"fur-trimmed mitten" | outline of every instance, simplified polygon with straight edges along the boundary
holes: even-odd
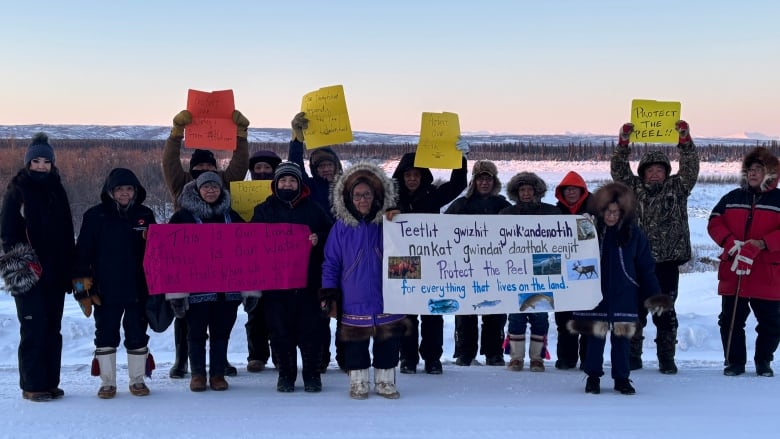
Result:
[[[34,250],[30,244],[25,243],[21,243],[16,245],[4,255],[0,259],[0,271],[6,286],[7,291],[13,296],[17,296],[22,295],[30,290],[38,281],[42,274],[42,269]]]
[[[605,338],[607,333],[609,330],[609,323],[605,321],[583,320],[569,320],[566,325],[566,326],[570,333],[575,334],[592,335],[601,338]]]
[[[170,137],[183,137],[186,125],[192,124],[192,117],[191,113],[187,110],[182,110],[174,116],[172,130],[171,128]]]
[[[304,112],[298,112],[294,117],[291,123],[292,133],[292,139],[304,142],[304,135],[303,131],[307,129],[309,121],[306,117]]]
[[[644,302],[644,306],[654,315],[659,316],[664,313],[673,309],[674,304],[674,300],[670,295],[662,294],[657,294],[647,298]]]
[[[625,123],[621,128],[619,133],[619,137],[618,146],[624,147],[628,147],[630,140],[631,135],[634,130],[634,125],[631,123]]]
[[[323,314],[328,317],[337,317],[338,311],[338,302],[341,297],[341,290],[337,288],[321,288],[318,292],[318,296]]]
[[[91,316],[93,304],[97,306],[102,304],[99,296],[91,291],[93,284],[93,278],[88,277],[79,278],[73,279],[72,282],[74,293],[74,299],[77,300],[82,311],[87,318]]]
[[[248,126],[250,125],[250,121],[238,110],[234,110],[232,116],[232,121],[236,124],[237,128],[237,137],[246,138],[248,137]]]

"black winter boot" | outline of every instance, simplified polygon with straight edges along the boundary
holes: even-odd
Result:
[[[600,378],[593,376],[589,376],[586,381],[586,385],[585,390],[586,393],[595,394],[600,394]]]
[[[622,394],[627,395],[634,395],[636,392],[629,379],[627,378],[621,378],[619,379],[615,379],[614,389]]]
[[[294,392],[295,383],[297,375],[297,356],[294,347],[291,352],[281,353],[279,355],[279,368],[278,366],[279,374],[277,384],[277,391],[285,393]]]
[[[188,334],[187,320],[176,318],[174,322],[175,354],[175,360],[169,372],[169,377],[177,379],[184,378],[188,370],[188,349],[187,332]]]
[[[769,377],[774,377],[773,371],[770,365],[770,361],[766,360],[756,360],[756,372],[758,376]]]
[[[676,331],[658,331],[656,340],[655,340],[657,347],[657,355],[659,363],[659,371],[663,374],[675,374],[679,371],[674,361],[675,351],[675,346],[677,342],[676,335]]]
[[[641,334],[633,336],[630,343],[629,366],[630,370],[637,370],[643,368],[641,355],[642,357],[643,342],[644,338]]]

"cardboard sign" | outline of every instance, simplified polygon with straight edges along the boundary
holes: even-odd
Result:
[[[337,144],[347,143],[353,141],[353,135],[348,115],[343,86],[338,85],[324,88],[308,93],[302,97],[301,111],[306,113],[306,117],[309,121],[308,127],[304,132],[306,149],[312,149]]]
[[[460,169],[462,164],[462,153],[454,147],[460,135],[459,120],[458,115],[454,113],[432,113],[424,112],[422,118],[420,136],[416,152],[414,166],[424,168],[451,169]]]
[[[181,292],[225,292],[259,290],[280,290],[306,287],[307,280],[307,267],[312,245],[308,238],[310,234],[308,226],[297,224],[234,223],[230,224],[158,224],[149,226],[144,262],[144,269],[150,294]]]
[[[662,143],[666,143],[677,144],[679,139],[678,134],[675,129],[675,123],[680,120],[681,102],[666,102],[651,100],[642,100],[636,99],[632,100],[631,113],[631,123],[634,124],[634,131],[631,136],[631,142]]]
[[[593,309],[601,300],[601,276],[598,241],[593,223],[583,216],[567,215],[472,215],[400,214],[390,222],[385,219],[383,227],[384,251],[383,264],[385,268],[383,286],[384,312],[396,314],[485,314],[585,310]]]
[[[232,115],[235,108],[233,91],[229,90],[210,92],[199,91],[190,89],[188,92],[187,109],[192,115],[192,123],[188,125],[185,130],[186,141],[184,145],[188,148],[200,148],[232,151],[236,149],[236,126],[232,119]]]
[[[259,204],[265,201],[267,197],[271,195],[271,186],[272,180],[255,180],[251,181],[230,181],[231,208],[237,212],[246,222],[250,221],[253,215],[254,208]]]

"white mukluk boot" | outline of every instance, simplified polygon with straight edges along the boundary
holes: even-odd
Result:
[[[102,399],[112,399],[116,394],[116,348],[102,347],[100,348],[96,348],[95,357],[97,360],[99,368],[99,375],[101,379],[101,386],[97,392],[97,396]]]
[[[400,395],[395,386],[395,368],[387,369],[382,369],[374,368],[374,374],[375,390],[378,395],[388,399],[398,399]]]
[[[350,384],[350,389],[349,394],[352,399],[365,399],[368,397],[369,387],[369,369],[362,369],[358,370],[349,370]]]
[[[129,391],[135,396],[144,396],[149,395],[150,391],[144,382],[144,378],[148,353],[148,347],[143,347],[143,348],[127,351],[128,357]]]
[[[510,361],[507,367],[512,371],[522,371],[524,367],[525,347],[525,335],[520,335],[510,334],[509,337],[510,357]]]
[[[531,360],[530,369],[533,372],[544,372],[545,368],[542,354],[545,347],[545,341],[543,336],[532,335],[529,350],[529,356]]]

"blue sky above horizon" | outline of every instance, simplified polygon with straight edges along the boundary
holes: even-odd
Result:
[[[694,136],[733,137],[748,132],[780,137],[780,88],[777,84],[780,6],[770,1],[616,1],[582,2],[566,0],[544,2],[487,0],[463,5],[444,1],[352,2],[276,2],[226,1],[104,2],[77,0],[71,2],[33,1],[5,4],[0,37],[6,42],[0,79],[0,124],[132,124],[165,125],[186,105],[187,89],[211,90],[234,89],[237,107],[258,127],[287,127],[304,94],[327,85],[343,84],[353,129],[361,132],[418,133],[422,111],[458,112],[462,131],[524,134],[613,133],[627,120],[633,98],[681,101],[683,118],[689,121]]]

